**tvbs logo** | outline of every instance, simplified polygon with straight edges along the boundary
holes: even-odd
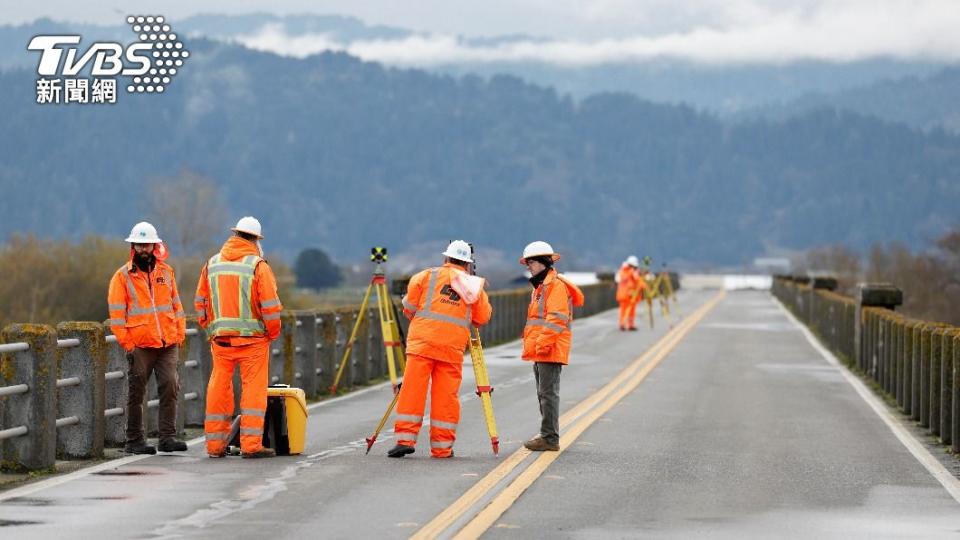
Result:
[[[27,50],[40,52],[37,86],[37,103],[116,103],[117,76],[132,77],[126,87],[127,93],[163,93],[190,53],[162,16],[128,16],[126,20],[138,37],[138,41],[125,45],[114,42],[96,42],[81,50],[79,35],[37,35],[28,43]],[[89,73],[90,78],[76,77],[82,73]]]

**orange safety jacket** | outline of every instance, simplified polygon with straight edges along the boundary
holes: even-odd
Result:
[[[646,282],[638,269],[633,268],[629,265],[625,264],[619,269],[617,277],[618,285],[616,295],[617,302],[621,302],[638,301],[643,299],[643,292],[647,287]]]
[[[571,332],[570,328],[573,318],[573,306],[583,306],[585,298],[581,290],[551,268],[543,282],[532,292],[531,301],[528,307],[527,321],[523,331],[523,345],[522,360],[568,364],[571,341]]]
[[[455,273],[465,271],[456,265],[447,263],[440,267],[426,269],[413,276],[409,283],[407,293],[402,301],[404,314],[411,320],[407,340],[406,355],[416,355],[447,362],[462,363],[464,352],[470,340],[471,327],[486,324],[492,316],[492,307],[485,291],[481,290],[479,298],[474,304],[468,305],[450,285]]]
[[[275,276],[266,261],[260,257],[258,248],[253,242],[234,236],[226,242],[220,252],[210,258],[201,271],[194,302],[200,326],[206,330],[209,337],[220,343],[239,346],[275,339],[281,332],[281,312],[283,308],[278,296]]]
[[[181,344],[185,337],[185,314],[178,293],[173,268],[158,259],[151,271],[143,272],[133,262],[131,249],[131,260],[117,270],[111,279],[108,292],[109,325],[119,344],[127,351],[132,351],[135,347],[148,348],[159,348]]]

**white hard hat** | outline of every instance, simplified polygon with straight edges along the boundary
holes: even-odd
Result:
[[[639,259],[634,255],[630,255],[626,260],[625,262],[629,265],[635,267],[639,267]]]
[[[237,223],[235,227],[231,229],[232,231],[245,233],[254,235],[259,238],[263,238],[261,224],[257,219],[251,216],[247,216],[240,219]]]
[[[551,256],[554,263],[560,259],[560,255],[554,252],[553,248],[549,243],[542,241],[535,241],[530,243],[524,248],[522,257],[519,259],[520,265],[525,265],[527,258],[546,255]]]
[[[472,263],[474,262],[471,257],[471,249],[468,243],[462,240],[452,240],[443,255],[451,258],[465,262]]]
[[[129,236],[124,242],[143,244],[160,243],[163,241],[158,236],[156,229],[153,225],[147,222],[140,222],[133,226]]]

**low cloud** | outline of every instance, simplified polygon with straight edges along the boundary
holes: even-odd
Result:
[[[536,62],[572,66],[641,62],[658,59],[677,59],[703,64],[784,63],[802,60],[845,62],[878,57],[943,61],[957,61],[960,56],[960,5],[954,2],[859,2],[839,3],[820,8],[742,13],[722,25],[702,25],[682,31],[594,40],[562,39],[519,39],[481,43],[452,35],[437,33],[421,33],[398,39],[361,40],[344,42],[323,34],[289,35],[281,25],[266,25],[254,34],[232,37],[245,46],[289,56],[302,57],[326,51],[343,51],[366,60],[406,66],[428,66],[459,63]]]

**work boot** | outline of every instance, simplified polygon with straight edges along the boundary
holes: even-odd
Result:
[[[395,458],[401,458],[408,454],[411,454],[415,452],[415,447],[398,444],[391,449],[387,453],[388,457]]]
[[[158,446],[158,450],[161,452],[187,451],[187,446],[185,442],[174,439],[165,439],[161,440]]]
[[[127,442],[124,448],[124,452],[130,454],[147,454],[151,455],[156,454],[156,449],[153,445],[148,445],[143,441],[136,442]]]
[[[525,442],[524,447],[532,451],[559,451],[559,445],[549,443],[539,435]]]
[[[276,453],[274,449],[265,447],[263,447],[256,452],[252,453],[242,453],[241,456],[243,458],[266,458],[275,457]]]

